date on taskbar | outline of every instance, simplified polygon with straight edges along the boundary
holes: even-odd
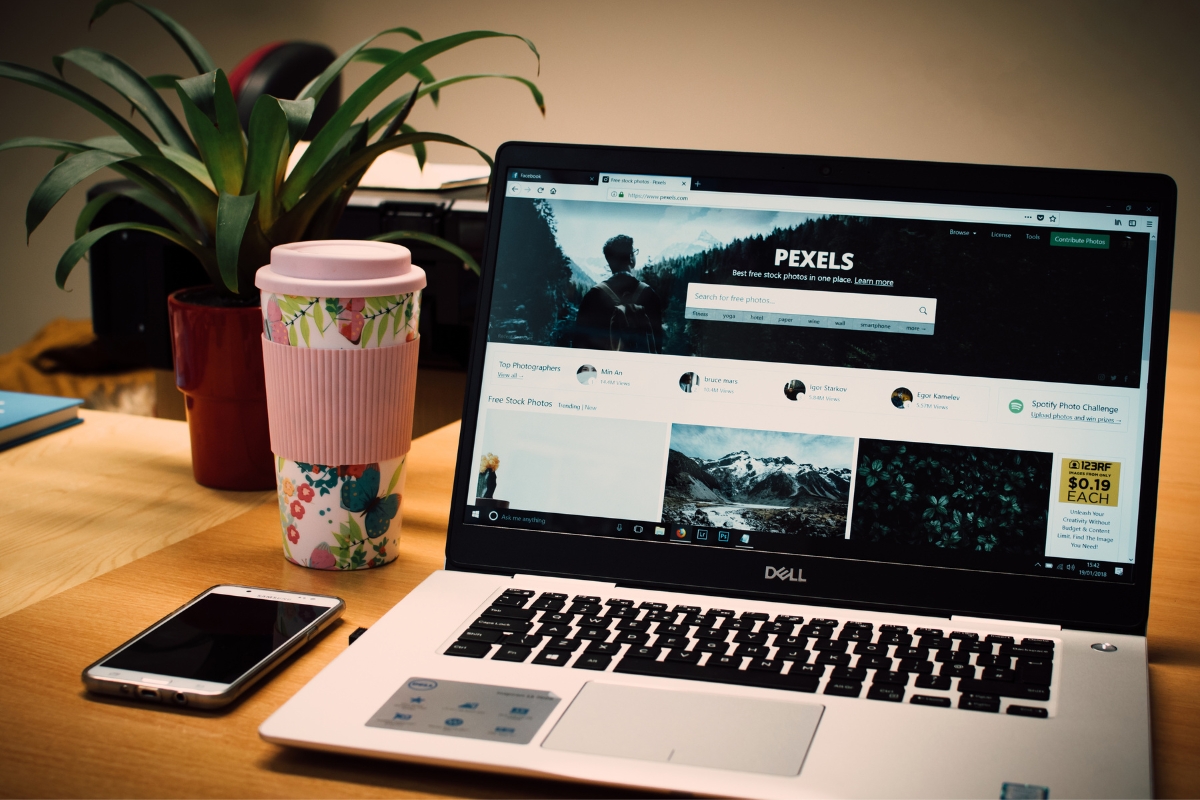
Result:
[[[545,530],[650,541],[755,549],[756,540],[771,535],[760,531],[747,531],[687,525],[670,525],[659,522],[622,520],[576,515],[517,510],[504,505],[477,501],[477,505],[465,508],[465,521],[470,524]]]

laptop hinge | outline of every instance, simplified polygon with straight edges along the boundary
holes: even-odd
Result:
[[[1050,631],[1062,631],[1061,625],[1010,620],[983,618],[953,615],[950,622],[961,623],[966,626],[1009,627],[1019,627]]]

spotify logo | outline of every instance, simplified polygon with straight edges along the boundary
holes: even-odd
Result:
[[[1024,406],[1022,402],[1018,399],[1012,399],[1008,405],[1009,411],[1015,414],[1019,413],[1023,410]]]

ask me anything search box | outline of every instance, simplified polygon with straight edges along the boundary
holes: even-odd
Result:
[[[687,319],[763,324],[930,335],[934,332],[937,299],[933,298],[723,285],[692,283],[689,287],[685,315]]]

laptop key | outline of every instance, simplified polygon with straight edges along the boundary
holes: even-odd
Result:
[[[954,678],[959,678],[974,679],[977,672],[976,668],[968,664],[950,663],[945,663],[939,671],[938,675]]]
[[[780,661],[763,658],[757,658],[750,661],[746,669],[761,672],[768,672],[777,673],[781,671],[784,662]]]
[[[765,645],[768,640],[768,634],[764,632],[754,633],[746,630],[742,630],[735,634],[732,641],[739,644],[746,644]]]
[[[641,609],[646,609],[650,611],[666,611],[668,606],[664,603],[656,602],[642,602],[637,607]]]
[[[600,604],[601,598],[597,596],[591,596],[577,595],[573,598],[573,602],[589,603],[594,604]]]
[[[818,652],[814,663],[839,666],[848,666],[850,662],[851,658],[850,654],[845,653],[823,652]]]
[[[615,628],[619,631],[624,631],[645,632],[650,630],[651,622],[633,619],[622,619],[617,622]]]
[[[944,650],[939,650],[935,656],[935,661],[943,663],[968,664],[970,663],[971,654],[967,652]],[[990,656],[981,656],[981,658],[993,658]]]
[[[867,692],[867,699],[878,700],[898,703],[903,701],[905,691],[903,687],[890,684],[873,684]]]
[[[830,639],[817,639],[813,644],[811,649],[818,652],[822,652],[845,653],[849,647],[848,642]]]
[[[860,655],[870,655],[887,656],[889,652],[889,646],[885,644],[867,643],[859,643],[855,646],[854,653]]]
[[[910,674],[906,672],[896,671],[887,671],[877,670],[873,678],[873,683],[883,683],[901,686],[906,686],[909,680]]]
[[[690,647],[693,641],[685,636],[667,636],[661,635],[656,638],[654,645],[666,649],[686,649]]]
[[[793,662],[788,672],[788,676],[794,676],[798,677],[803,676],[810,677],[818,679],[824,676],[827,669],[826,665],[820,664],[806,664]]]
[[[585,602],[574,602],[568,609],[568,613],[588,615],[599,615],[603,610],[602,606],[597,602],[593,603]]]
[[[823,694],[856,698],[860,696],[862,688],[862,683],[858,681],[844,680],[836,680],[831,678],[826,684]]]
[[[936,637],[938,638],[943,637],[943,629],[937,629],[918,627],[913,632],[914,635],[920,637]]]
[[[610,625],[612,620],[608,618],[599,616],[590,615],[580,617],[575,624],[579,627],[584,628],[607,629]],[[572,616],[570,615],[561,615],[564,616]]]
[[[570,635],[574,630],[570,625],[560,624],[545,624],[534,630],[534,635],[557,637],[565,637]]]
[[[513,588],[509,588],[504,590],[503,594],[506,595],[518,596],[526,598],[531,598],[537,593],[532,590],[517,589]]]
[[[800,648],[780,648],[776,655],[777,660],[790,661],[804,663],[808,661],[810,655],[810,651]]]
[[[533,622],[504,619],[485,618],[481,618],[471,623],[470,627],[479,630],[496,630],[519,634],[524,634],[529,632],[533,626]]]
[[[964,641],[959,648],[959,652],[965,652],[986,655],[992,655],[994,647],[991,643],[976,641]]]
[[[608,612],[604,615],[605,618],[622,620],[631,619],[636,619],[641,613],[639,610],[630,606],[615,606],[610,608]]]
[[[739,669],[743,661],[743,657],[738,655],[714,655],[709,657],[705,663],[705,668],[732,669]]]
[[[699,614],[701,610],[699,606],[694,606],[676,605],[673,610],[675,613],[695,614]]]
[[[898,661],[897,671],[924,674],[932,674],[934,665],[933,662],[912,658],[903,658]]]
[[[925,675],[918,675],[914,684],[916,688],[939,690],[947,691],[951,689],[951,678],[948,676],[923,674]]]
[[[570,652],[574,652],[582,644],[582,640],[559,637],[549,639],[545,646],[545,650],[552,650]]]
[[[485,642],[455,641],[445,652],[445,655],[476,658],[483,658],[491,649],[492,645]]]
[[[561,611],[565,605],[565,600],[540,598],[534,601],[528,608],[541,611],[549,611],[554,612]]]
[[[1046,686],[998,681],[964,679],[959,680],[958,691],[966,693],[978,693],[1022,699],[1045,701],[1050,700],[1050,689]]]
[[[985,641],[995,644],[1006,645],[1006,644],[1010,645],[1014,643],[1014,638],[1010,636],[989,635],[985,637]]]
[[[1055,642],[1052,640],[1036,638],[1023,638],[1021,644],[1023,646],[1031,648],[1041,648],[1052,652],[1055,648]]]
[[[492,657],[492,660],[497,660],[515,662],[524,662],[532,652],[531,648],[510,645],[506,644],[501,646]]]
[[[989,694],[969,693],[965,693],[959,698],[958,708],[963,709],[995,713],[999,712],[1000,700],[998,696]]]
[[[698,640],[692,648],[694,652],[699,653],[705,652],[710,653],[723,654],[727,652],[729,648],[729,644],[721,641],[709,640]]]
[[[880,625],[880,631],[886,633],[892,633],[907,634],[909,630],[907,626],[899,625],[893,625],[890,624],[886,625]]]
[[[741,656],[746,656],[754,658],[766,658],[770,653],[771,648],[764,645],[742,644],[736,647],[735,654]]]
[[[472,629],[467,629],[460,634],[459,641],[473,641],[484,642],[490,644],[498,643],[504,634],[500,631],[484,631]]]
[[[536,664],[556,666],[563,666],[571,659],[571,653],[563,650],[556,650],[544,649],[536,655],[531,663]]]
[[[985,667],[979,676],[981,680],[1014,682],[1018,676],[1014,670],[991,667]]]
[[[862,629],[858,628],[844,629],[838,635],[838,640],[860,642],[870,642],[874,634],[870,629]]]
[[[715,617],[721,617],[732,618],[736,616],[736,611],[729,609],[719,609],[713,608],[705,612],[706,616]]]
[[[838,679],[860,681],[865,681],[867,676],[867,669],[859,667],[835,667],[831,674],[831,679]]]
[[[644,645],[649,641],[650,635],[647,633],[628,631],[630,632],[618,632],[613,641],[619,644],[626,644],[638,646]]]
[[[534,648],[541,644],[543,637],[535,635],[527,634],[525,635],[511,635],[501,643],[507,645],[522,647]]]
[[[634,605],[633,601],[629,600],[612,598],[604,601],[603,605],[612,607],[617,606],[628,607],[632,608]]]
[[[678,615],[667,610],[652,610],[647,611],[643,619],[648,622],[657,623],[673,623],[675,619]]]
[[[916,646],[921,648],[938,651],[948,651],[952,649],[955,641],[946,637],[938,636],[922,636],[918,641]]]
[[[606,670],[610,664],[613,658],[611,655],[585,652],[572,664],[573,668],[587,669],[601,671]]]
[[[700,659],[701,653],[696,651],[672,650],[668,652],[665,660],[671,662],[689,664],[697,664]]]
[[[910,704],[932,706],[949,708],[951,705],[950,697],[915,694],[910,699]]]
[[[867,655],[859,656],[856,667],[864,669],[875,669],[887,671],[891,670],[893,662],[891,658],[885,656]]]
[[[528,602],[528,598],[523,596],[506,594],[498,597],[492,601],[493,605],[521,608]]]
[[[779,614],[774,618],[774,622],[779,623],[783,623],[800,624],[804,622],[803,616],[785,615]]]
[[[728,635],[726,631],[712,628],[703,628],[697,630],[693,635],[696,639],[707,640],[724,641]]]
[[[630,647],[626,654],[625,658],[641,658],[653,660],[657,660],[662,651],[662,648],[642,645]],[[587,649],[591,651],[591,646]]]
[[[977,641],[980,636],[976,633],[972,633],[966,632],[954,631],[950,633],[948,638],[966,641]]]
[[[619,653],[622,646],[616,643],[597,641],[591,641],[584,652],[612,655]],[[649,648],[655,650],[654,657],[657,657],[658,652],[656,648]]]
[[[571,625],[578,615],[554,611],[544,611],[537,621],[542,624],[552,624]]]
[[[928,660],[929,655],[929,651],[919,648],[908,646],[910,647],[897,647],[893,655],[897,659],[914,659],[924,661]]]
[[[887,645],[894,645],[900,647],[909,647],[912,643],[912,636],[906,634],[890,632],[881,632],[881,633],[876,643]]]
[[[782,634],[776,635],[771,643],[776,647],[792,647],[804,649],[808,648],[809,637],[803,636],[786,636]]]
[[[493,605],[482,612],[482,616],[486,618],[493,618],[510,619],[524,621],[532,620],[538,613],[532,609],[527,609],[513,608]]]
[[[1048,718],[1048,710],[1043,707],[1035,707],[1012,704],[1006,708],[1006,714],[1013,715],[1040,718]]]
[[[1052,661],[1038,659],[1022,659],[1017,662],[1016,670],[1019,682],[1047,686],[1051,683],[1052,671]]]
[[[742,618],[740,619],[727,619],[721,626],[721,630],[728,630],[736,631],[740,633],[744,633],[752,631],[757,626],[757,620]]]
[[[1013,665],[1013,660],[1010,656],[987,655],[979,655],[976,660],[976,666],[983,667],[993,667],[1003,669],[1012,669]]]
[[[766,621],[770,619],[769,614],[762,612],[744,612],[740,615],[740,619],[744,619],[756,621]]]
[[[591,641],[606,641],[611,633],[607,629],[592,628],[580,628],[575,633],[573,638]]]

